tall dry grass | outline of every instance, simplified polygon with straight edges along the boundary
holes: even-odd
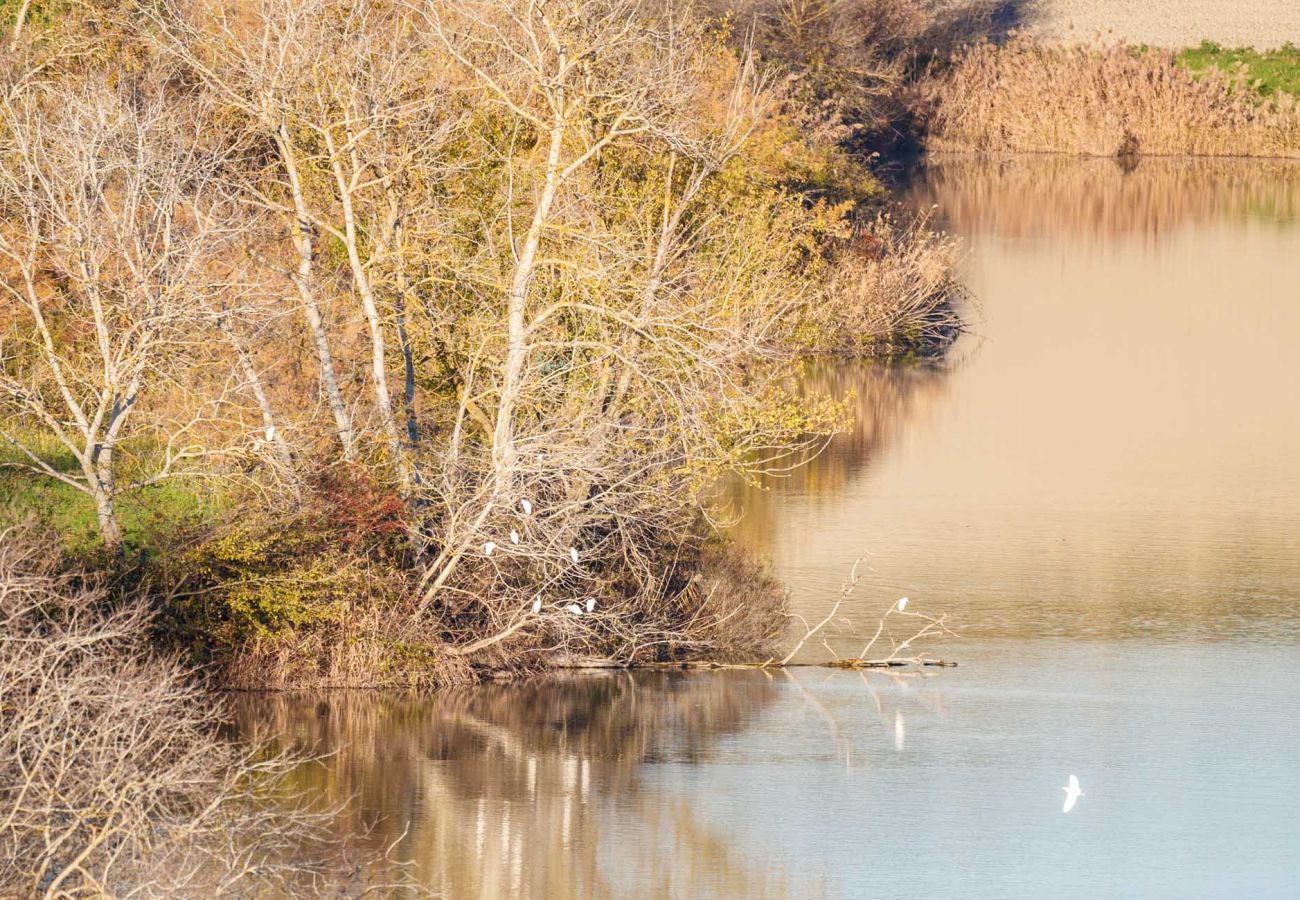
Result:
[[[962,324],[960,305],[965,294],[955,274],[961,248],[955,237],[933,229],[923,217],[904,223],[883,214],[864,225],[839,254],[811,311],[806,346],[814,352],[885,357],[934,354],[948,346],[960,332]]]
[[[941,151],[1012,153],[1054,152],[1101,156],[1166,155],[1300,157],[1300,106],[1289,94],[1263,99],[1248,86],[1244,72],[1231,74],[1214,70],[1195,75],[1179,65],[1172,51],[1138,50],[1120,45],[1060,47],[1043,46],[1019,35],[1002,46],[982,42],[961,53],[932,85],[929,148]]]

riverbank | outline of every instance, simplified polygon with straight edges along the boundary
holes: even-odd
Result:
[[[1284,90],[1261,91],[1245,63],[1206,53],[1190,58],[1176,51],[1115,44],[1087,44],[1063,47],[1046,45],[1024,35],[1000,45],[984,43],[963,51],[929,87],[932,105],[927,127],[927,148],[938,151],[993,153],[1064,153],[1099,156],[1242,156],[1300,158],[1300,102]],[[1280,53],[1275,61],[1253,55],[1257,67],[1274,61],[1273,84],[1289,85],[1291,72],[1300,68],[1294,53]]]
[[[0,72],[7,86],[0,114],[0,281],[11,300],[0,313],[7,348],[0,380],[0,509],[53,542],[71,569],[101,576],[115,600],[153,607],[158,641],[229,688],[436,687],[504,669],[532,671],[561,655],[599,655],[625,662],[769,654],[781,642],[783,590],[718,536],[712,499],[721,478],[758,479],[846,426],[844,404],[796,393],[800,360],[810,353],[910,357],[939,353],[958,331],[955,245],[920,222],[896,217],[869,164],[833,130],[804,128],[820,115],[712,16],[666,16],[633,3],[581,3],[556,13],[532,4],[380,4],[359,18],[345,0],[265,5],[236,23],[215,0],[168,0],[141,17],[96,17],[76,8],[27,22]],[[542,39],[559,27],[574,40]]]

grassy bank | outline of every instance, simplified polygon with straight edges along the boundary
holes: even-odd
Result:
[[[1240,70],[1248,86],[1263,96],[1284,93],[1300,97],[1300,49],[1290,44],[1272,50],[1260,51],[1250,48],[1227,48],[1210,41],[1204,41],[1198,47],[1182,50],[1177,55],[1178,61],[1192,72],[1203,72],[1214,69],[1234,75]]]

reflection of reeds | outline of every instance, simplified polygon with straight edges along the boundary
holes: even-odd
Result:
[[[623,897],[639,878],[690,875],[675,894],[695,896],[781,896],[781,879],[732,856],[726,840],[649,797],[638,786],[638,772],[645,762],[700,759],[722,735],[737,732],[776,697],[776,686],[762,673],[737,673],[740,678],[666,673],[632,677],[625,674],[553,676],[522,684],[450,689],[428,698],[367,694],[238,698],[235,709],[240,732],[277,735],[282,742],[326,756],[298,771],[298,788],[328,804],[345,804],[337,823],[342,835],[377,850],[397,842],[392,858],[411,861],[403,876],[448,896]],[[655,836],[632,851],[611,854],[611,816],[621,832]]]
[[[1058,152],[1105,156],[1118,154],[1300,157],[1300,108],[1289,94],[1263,99],[1246,84],[1245,77],[1215,70],[1195,75],[1179,64],[1171,50],[1136,50],[1122,45],[1047,47],[1020,36],[1003,45],[979,44],[966,51],[940,80],[929,142],[932,149],[985,152]]]
[[[945,156],[930,160],[924,179],[914,192],[917,203],[936,204],[946,225],[962,235],[989,233],[1004,237],[1064,238],[1104,240],[1113,236],[1140,236],[1153,243],[1182,228],[1201,223],[1253,219],[1265,222],[1290,222],[1300,214],[1300,163],[1284,160],[1176,159],[1147,158],[1127,168],[1113,160],[1039,156],[997,159]]]

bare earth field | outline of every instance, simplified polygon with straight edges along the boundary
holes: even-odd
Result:
[[[1074,43],[1088,41],[1098,36],[1164,47],[1196,46],[1206,39],[1227,46],[1252,46],[1258,49],[1274,48],[1289,41],[1300,46],[1300,0],[1030,0],[1024,13],[1026,30],[1047,40]]]

